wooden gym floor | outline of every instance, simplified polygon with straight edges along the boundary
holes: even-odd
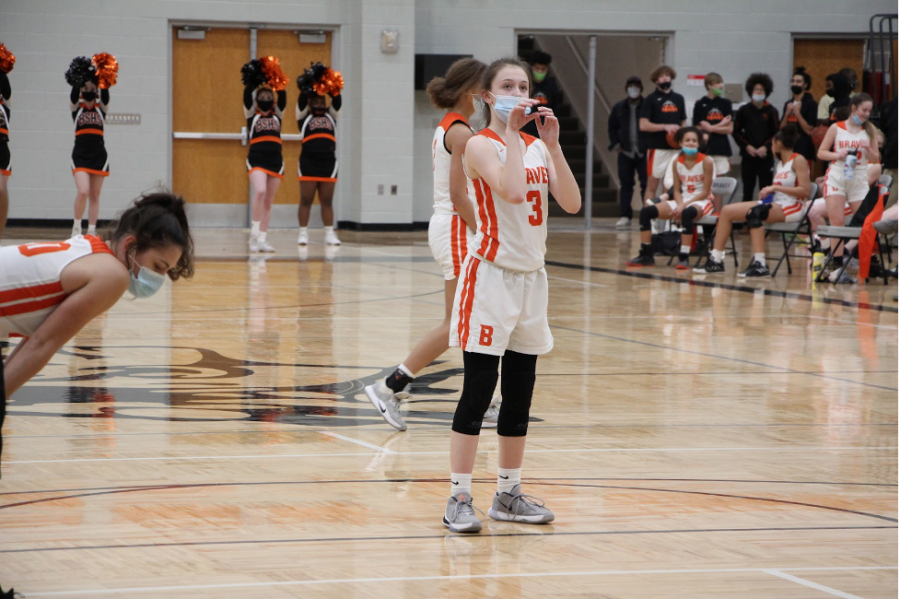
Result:
[[[120,303],[67,344],[46,369],[9,402],[0,490],[0,583],[31,597],[745,597],[897,597],[897,284],[810,288],[807,266],[798,261],[790,278],[784,267],[775,280],[739,281],[731,262],[725,276],[703,278],[665,267],[627,272],[623,262],[637,251],[637,233],[616,233],[606,220],[592,235],[554,222],[549,241],[550,317],[557,348],[541,360],[524,471],[526,492],[543,498],[558,517],[552,525],[530,526],[487,521],[480,536],[453,536],[440,523],[447,492],[449,426],[462,381],[460,352],[453,349],[420,375],[408,408],[409,432],[395,433],[371,408],[362,388],[394,367],[442,314],[442,282],[423,233],[342,233],[342,248],[324,249],[318,231],[307,251],[298,252],[293,231],[270,235],[279,252],[267,259],[248,257],[242,231],[197,231],[199,258],[196,278],[170,286],[152,300]],[[486,511],[495,488],[497,433],[486,431],[476,465],[475,505]],[[18,230],[5,243],[35,239],[36,231]]]

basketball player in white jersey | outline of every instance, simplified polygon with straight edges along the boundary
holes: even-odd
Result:
[[[579,188],[559,144],[559,124],[552,111],[530,98],[529,67],[514,57],[493,62],[483,76],[481,94],[488,126],[468,141],[463,162],[467,176],[475,190],[477,231],[464,262],[454,300],[450,345],[462,347],[465,368],[463,390],[453,420],[451,436],[451,496],[447,502],[442,523],[454,532],[477,532],[483,527],[473,508],[471,482],[483,415],[490,402],[498,379],[498,368],[502,358],[501,404],[498,421],[499,468],[498,485],[489,514],[493,519],[538,524],[552,521],[555,515],[540,502],[523,494],[520,483],[524,449],[534,385],[537,356],[549,352],[554,345],[547,318],[548,298],[547,276],[544,267],[548,190],[565,211],[575,213],[582,207]],[[520,133],[520,128],[534,119],[541,139]]]
[[[166,276],[173,280],[193,275],[193,247],[182,199],[170,193],[160,192],[143,196],[122,214],[109,239],[79,235],[63,242],[52,242],[0,247],[0,339],[22,338],[3,364],[0,382],[0,427],[5,413],[5,398],[13,394],[44,367],[56,352],[90,321],[110,308],[128,291],[137,298],[149,297],[161,287]]]
[[[453,63],[444,77],[436,77],[428,85],[426,91],[435,107],[448,110],[435,131],[432,147],[434,186],[434,213],[429,224],[429,242],[434,258],[442,268],[445,282],[445,313],[443,322],[423,337],[409,355],[392,374],[382,381],[366,387],[367,396],[385,420],[398,430],[406,430],[407,426],[399,412],[399,401],[408,397],[407,388],[417,373],[444,353],[449,348],[451,310],[461,265],[465,259],[476,223],[474,192],[467,182],[462,160],[466,144],[473,134],[468,119],[475,113],[474,96],[479,89],[486,65],[473,58],[463,58]],[[488,417],[496,424],[496,408]]]
[[[641,243],[640,254],[627,262],[627,266],[638,267],[655,266],[652,245],[652,230],[651,221],[655,219],[680,221],[683,227],[681,245],[676,269],[686,271],[689,267],[689,256],[694,233],[694,221],[711,213],[713,209],[710,191],[715,173],[713,159],[699,151],[701,133],[695,127],[683,127],[676,132],[675,139],[681,148],[681,154],[673,160],[670,167],[673,179],[673,199],[649,205],[642,208],[639,216]]]
[[[796,125],[788,124],[773,137],[772,151],[776,159],[773,184],[760,190],[758,202],[743,202],[726,206],[721,211],[717,225],[714,247],[704,267],[693,269],[696,274],[712,274],[725,272],[724,263],[725,248],[732,231],[732,223],[736,221],[747,221],[754,254],[748,269],[738,275],[745,277],[765,277],[770,275],[766,264],[764,223],[797,222],[802,217],[805,200],[810,194],[810,169],[807,160],[801,155],[794,152],[794,147],[800,137]],[[765,200],[772,195],[770,204]]]
[[[880,155],[878,150],[876,129],[869,119],[873,104],[872,98],[868,94],[860,93],[851,98],[851,114],[849,119],[838,122],[830,126],[818,150],[818,159],[832,162],[826,172],[824,197],[831,223],[837,226],[842,225],[844,221],[845,203],[853,204],[862,201],[868,192],[867,164],[880,162]],[[843,248],[838,238],[831,238],[831,247],[835,257],[833,262],[839,270],[843,260]],[[856,162],[852,178],[848,178],[845,174],[846,159],[851,152],[856,152]],[[855,281],[844,271],[842,278],[832,282],[841,283],[851,283]]]

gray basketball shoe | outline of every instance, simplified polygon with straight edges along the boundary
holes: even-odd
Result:
[[[443,519],[443,524],[449,528],[451,532],[464,533],[469,533],[480,532],[482,528],[482,523],[475,513],[476,508],[472,505],[472,497],[467,493],[461,493],[455,497],[449,497]]]
[[[495,493],[492,506],[488,513],[490,517],[496,520],[536,524],[540,524],[552,522],[556,516],[544,506],[544,502],[538,498],[522,494],[520,485],[516,485],[510,492]]]
[[[400,402],[395,396],[392,390],[386,386],[382,379],[376,383],[366,387],[365,391],[372,404],[389,424],[398,430],[403,431],[407,430],[407,426],[401,417],[399,411],[399,406]]]

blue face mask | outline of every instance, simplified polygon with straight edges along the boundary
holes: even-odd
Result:
[[[517,106],[524,98],[515,96],[497,96],[492,93],[491,94],[496,100],[493,107],[498,117],[503,123],[507,123],[511,110]],[[532,111],[531,107],[526,107],[525,112],[526,115],[531,114]]]
[[[697,154],[699,150],[698,148],[694,148],[684,147],[683,146],[682,151],[686,156],[693,156]]]
[[[154,295],[162,286],[165,280],[165,276],[140,265],[132,258],[133,264],[137,264],[141,267],[136,276],[132,270],[130,271],[131,279],[128,290],[135,298],[140,299],[148,298]]]
[[[853,114],[852,117],[853,122],[858,126],[862,126],[864,122],[863,120],[859,118],[856,114]]]

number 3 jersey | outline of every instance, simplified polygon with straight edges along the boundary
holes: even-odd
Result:
[[[520,134],[526,145],[523,161],[526,173],[526,202],[516,205],[509,203],[496,194],[482,178],[472,180],[477,204],[477,231],[468,252],[480,259],[509,270],[524,272],[529,272],[541,269],[544,265],[547,232],[546,221],[549,176],[547,150],[542,141],[525,133]],[[506,164],[507,149],[504,140],[493,131],[486,128],[477,134],[487,137],[496,148],[501,164]]]
[[[66,296],[61,283],[61,274],[65,267],[79,258],[96,253],[113,253],[106,243],[96,236],[77,236],[64,242],[31,243],[26,245],[0,247],[0,339],[16,336],[30,337]]]

